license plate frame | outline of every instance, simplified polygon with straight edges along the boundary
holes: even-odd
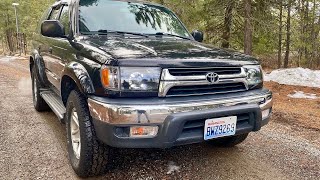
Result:
[[[235,135],[236,131],[237,120],[237,116],[227,116],[229,117],[224,117],[208,119],[205,121],[204,132],[204,140],[208,140],[213,139],[224,137],[231,136]]]

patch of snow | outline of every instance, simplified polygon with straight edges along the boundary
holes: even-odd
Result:
[[[0,57],[0,61],[5,61],[6,62],[18,59],[18,57],[10,56],[3,56],[5,57]]]
[[[0,56],[0,61],[9,62],[9,61],[18,60],[18,59],[21,60],[26,60],[27,58],[26,57],[12,56]]]
[[[318,97],[317,98],[316,94],[305,93],[301,91],[295,91],[295,92],[294,94],[290,94],[287,96],[293,98],[308,99],[317,99]]]
[[[267,81],[272,81],[280,83],[278,84],[293,85],[300,86],[315,87],[320,88],[320,70],[312,70],[305,68],[292,68],[290,69],[280,69],[272,71],[270,74],[265,74],[264,80]]]
[[[169,161],[168,165],[168,169],[167,173],[168,175],[173,173],[176,172],[180,172],[180,167],[176,165],[173,161]]]

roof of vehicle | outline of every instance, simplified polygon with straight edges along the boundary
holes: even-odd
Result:
[[[163,5],[156,3],[143,0],[114,0],[112,1],[117,1],[130,2],[135,3],[148,4],[152,5],[163,6]],[[62,3],[70,3],[71,0],[56,0],[56,1],[53,6],[55,6]]]
[[[58,5],[65,4],[69,4],[70,2],[70,0],[56,0],[56,2],[51,6],[53,7],[60,6]]]

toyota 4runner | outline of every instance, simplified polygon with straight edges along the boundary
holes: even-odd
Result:
[[[61,121],[66,123],[69,159],[74,170],[81,177],[93,176],[105,173],[111,163],[113,148],[168,148],[180,145],[205,142],[227,146],[233,146],[245,140],[250,132],[258,131],[268,123],[272,109],[272,93],[263,87],[263,73],[257,59],[240,53],[203,44],[203,34],[199,31],[189,32],[174,13],[161,5],[145,2],[125,0],[62,0],[55,3],[45,12],[33,37],[33,49],[30,59],[30,68],[32,80],[34,108],[38,111],[45,111],[51,109]]]

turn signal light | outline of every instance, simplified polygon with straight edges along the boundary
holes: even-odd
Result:
[[[130,127],[130,137],[141,138],[148,138],[155,137],[157,135],[158,131],[158,126],[133,126],[135,127]]]
[[[106,69],[102,69],[101,72],[101,77],[103,86],[108,87],[109,87],[110,83],[110,72],[108,68],[104,68]]]
[[[108,89],[118,89],[119,87],[119,79],[118,75],[119,69],[116,67],[103,66],[101,70],[101,82],[104,87]]]

